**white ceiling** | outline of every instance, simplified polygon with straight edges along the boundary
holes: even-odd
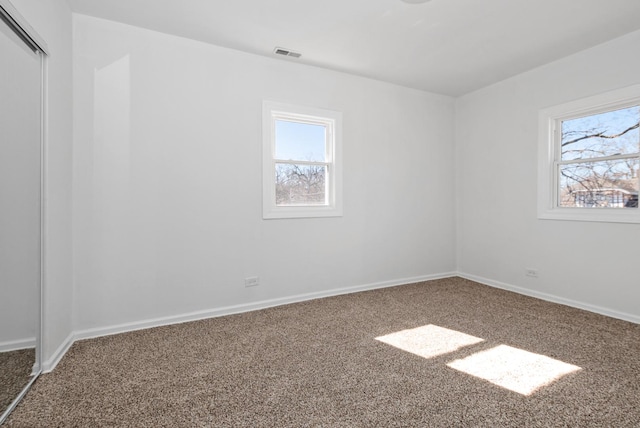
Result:
[[[633,31],[640,28],[640,0],[432,0],[424,4],[407,4],[399,0],[84,0],[68,0],[73,11],[257,54],[276,57],[272,50],[277,46],[303,53],[300,59],[279,58],[351,73],[437,93],[458,96]]]

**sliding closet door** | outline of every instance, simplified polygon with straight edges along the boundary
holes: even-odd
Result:
[[[0,20],[0,358],[2,375],[15,382],[16,364],[20,364],[19,373],[23,373],[26,367],[25,385],[2,382],[0,388],[16,388],[19,393],[29,380],[35,359],[38,333],[41,253],[41,58],[9,26],[5,20]],[[8,391],[0,391],[0,396],[10,400],[15,397]],[[4,410],[1,405],[8,403],[0,403],[0,415]]]

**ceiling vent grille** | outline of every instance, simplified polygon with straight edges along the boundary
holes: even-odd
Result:
[[[301,54],[297,52],[291,51],[287,49],[277,47],[274,49],[274,53],[278,55],[287,56],[295,58],[300,58]]]

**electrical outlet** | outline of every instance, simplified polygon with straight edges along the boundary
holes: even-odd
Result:
[[[245,287],[249,287],[258,286],[259,284],[259,277],[248,277],[246,278],[245,279]]]
[[[526,268],[525,271],[525,276],[533,278],[538,278],[538,270],[536,269],[530,268]]]

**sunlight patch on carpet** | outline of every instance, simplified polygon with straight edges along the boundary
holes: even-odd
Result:
[[[426,358],[430,358],[456,351],[464,347],[480,343],[483,339],[445,328],[433,325],[427,325],[411,329],[404,330],[375,338],[379,341],[419,356]]]
[[[468,357],[451,362],[447,366],[465,373],[485,380],[499,386],[523,395],[529,396],[541,388],[553,382],[568,374],[582,369],[577,366],[573,365],[541,355],[504,345],[500,345],[494,348],[476,353]]]

